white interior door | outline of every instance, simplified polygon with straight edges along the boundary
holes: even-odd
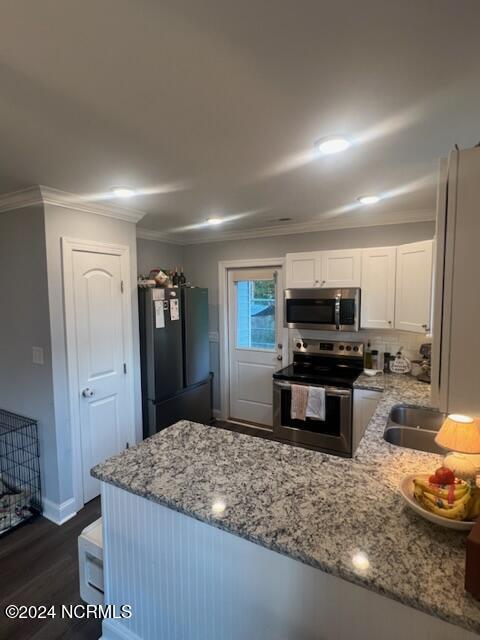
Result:
[[[272,427],[272,374],[282,366],[282,308],[283,286],[281,268],[265,268],[233,270],[229,272],[228,284],[229,316],[230,406],[230,418]]]
[[[124,316],[122,299],[121,256],[101,253],[75,250],[72,257],[75,328],[79,403],[83,485],[84,503],[97,496],[100,491],[99,482],[90,476],[90,470],[93,466],[118,453],[125,448],[129,430],[130,411],[124,339]]]

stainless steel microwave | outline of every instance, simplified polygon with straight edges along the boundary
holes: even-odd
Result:
[[[313,288],[311,289],[286,289],[285,294],[285,304],[284,311],[285,327],[296,329],[307,329],[351,332],[360,330],[360,301],[361,293],[360,288]]]

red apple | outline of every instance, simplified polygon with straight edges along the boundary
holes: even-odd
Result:
[[[438,468],[435,472],[436,484],[446,485],[450,484],[454,484],[455,480],[455,476],[452,470],[444,466]]]

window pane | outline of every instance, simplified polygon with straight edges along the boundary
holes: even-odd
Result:
[[[237,347],[244,348],[275,350],[276,325],[275,321],[276,301],[274,280],[248,280],[237,282],[237,330],[236,343]]]

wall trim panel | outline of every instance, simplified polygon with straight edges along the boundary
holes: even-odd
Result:
[[[478,640],[479,636],[347,581],[326,573],[244,539],[106,483],[102,483],[105,604],[132,605],[133,618],[103,623],[104,640],[282,640],[388,640]]]

